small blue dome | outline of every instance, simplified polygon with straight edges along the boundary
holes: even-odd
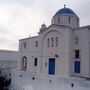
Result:
[[[65,7],[57,11],[55,15],[61,14],[65,14],[63,13],[68,14],[73,14],[77,16],[70,8],[68,8]]]

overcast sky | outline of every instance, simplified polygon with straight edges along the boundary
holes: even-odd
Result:
[[[60,9],[64,7],[64,3],[65,4],[70,8],[77,14],[80,19],[80,26],[90,25],[90,0],[0,0],[0,49],[17,50],[18,50],[18,44],[19,44],[18,40],[24,38],[31,36],[35,36],[39,30],[39,27],[40,29],[42,23],[45,23],[48,27],[51,23],[51,19],[54,14]]]

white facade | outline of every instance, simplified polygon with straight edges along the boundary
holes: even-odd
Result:
[[[17,63],[19,58],[18,53],[17,51],[13,51],[5,50],[0,50],[0,69],[17,69]]]
[[[56,12],[51,21],[51,25],[47,27],[45,26],[47,25],[43,24],[41,26],[40,32],[39,30],[38,36],[32,37],[27,38],[19,40],[19,52],[7,51],[0,51],[0,61],[1,67],[5,67],[10,68],[9,66],[11,65],[11,68],[16,68],[19,70],[24,71],[28,71],[32,72],[36,74],[50,75],[54,75],[63,77],[74,76],[79,77],[90,78],[90,26],[86,26],[82,27],[79,26],[79,20],[78,16],[70,9],[65,7]],[[2,66],[2,63],[4,63],[4,66]],[[10,64],[7,64],[8,63]]]
[[[53,16],[51,23],[52,24],[48,27],[47,28],[45,24],[41,25],[41,28],[39,33],[38,36],[26,38],[19,41],[19,53],[20,57],[18,70],[28,71],[32,71],[34,73],[38,74],[40,73],[46,75],[55,75],[65,77],[70,76],[74,76],[90,78],[90,26],[86,26],[82,27],[79,26],[79,20],[78,16],[70,9],[65,7],[61,9]]]

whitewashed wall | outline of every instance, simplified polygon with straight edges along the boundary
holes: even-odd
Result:
[[[18,52],[16,51],[2,50],[0,50],[0,68],[13,69],[17,69],[17,62],[19,59]]]
[[[89,47],[90,43],[90,37],[89,39],[90,35],[90,32],[87,26],[86,27],[82,27],[74,31],[74,36],[78,36],[79,38],[79,45],[77,46],[74,45],[74,50],[77,49],[81,50],[80,51],[80,55],[81,69],[81,74],[80,72],[81,77],[90,77],[90,45]]]

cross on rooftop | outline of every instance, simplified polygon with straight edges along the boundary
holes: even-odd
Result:
[[[66,8],[66,4],[64,4],[64,8]]]

